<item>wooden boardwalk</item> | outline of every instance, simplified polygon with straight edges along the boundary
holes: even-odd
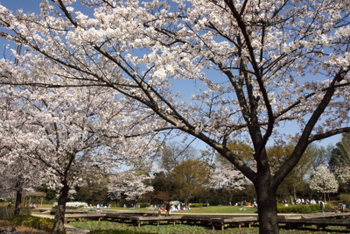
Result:
[[[106,217],[106,214],[94,213],[82,213],[78,214],[65,214],[65,223],[69,223],[71,220],[80,221],[84,220],[85,219],[91,219],[100,221],[102,219]]]
[[[249,228],[253,225],[258,223],[258,217],[256,216],[251,216],[247,217],[243,217],[223,218],[213,218],[209,219],[210,224],[211,223],[213,231],[214,229],[215,231],[216,227],[220,227],[220,230],[224,231],[225,228],[231,226],[238,226],[238,228],[241,228],[243,226],[248,226]]]
[[[178,222],[181,222],[181,218],[183,217],[169,216],[159,216],[161,217],[155,216],[130,216],[130,219],[133,224],[139,227],[143,224],[146,223],[155,224],[158,226],[159,226],[161,222],[165,222],[169,224],[170,223],[174,225]]]
[[[298,228],[307,226],[314,225],[316,226],[318,230],[321,229],[325,230],[327,226],[343,226],[347,229],[350,229],[350,213],[314,213],[316,214],[311,214],[303,215],[298,219],[292,219],[284,217],[280,217],[278,221],[279,221],[280,224],[285,224],[286,228],[289,229],[298,229]]]
[[[129,223],[139,227],[144,224],[152,224],[156,225],[165,224],[170,224],[174,225],[179,224],[200,225],[210,227],[214,230],[223,230],[228,227],[238,227],[238,228],[255,226],[259,225],[257,214],[196,214],[176,213],[166,217],[163,215],[159,216],[154,212],[127,212],[111,210],[102,210],[102,214],[95,211],[81,212],[74,214],[70,213],[65,215],[65,219],[66,223],[72,220],[81,221],[87,219],[92,219],[99,220],[103,219],[118,222],[129,222]],[[346,213],[338,213],[329,212],[325,213],[286,215],[280,214],[278,217],[278,221],[281,226],[289,229],[291,228],[295,229],[307,226],[314,225],[319,229],[324,229],[329,226],[343,226],[347,229],[350,229],[350,212]]]

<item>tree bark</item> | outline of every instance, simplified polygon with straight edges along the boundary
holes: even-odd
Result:
[[[20,213],[21,208],[20,207],[22,200],[23,194],[21,189],[19,189],[18,191],[17,189],[16,196],[16,200],[15,204],[14,215],[19,215]]]
[[[271,178],[264,178],[260,177],[256,185],[257,199],[258,204],[259,224],[259,234],[279,234],[278,218],[277,213],[277,202],[276,198],[277,188],[271,184]]]
[[[22,178],[20,175],[17,179],[16,186],[16,199],[15,204],[14,215],[19,215],[20,213],[21,207],[20,209],[21,202],[22,204],[23,192]]]
[[[67,181],[62,181],[62,183],[63,187],[61,188],[60,193],[58,200],[57,210],[56,211],[54,221],[55,219],[53,231],[52,233],[55,234],[65,234],[64,226],[64,222],[66,205],[68,198],[69,187]]]

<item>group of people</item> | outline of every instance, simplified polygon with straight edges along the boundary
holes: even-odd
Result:
[[[306,205],[311,204],[317,204],[316,200],[314,199],[309,199],[299,198],[295,200],[294,203],[298,205],[303,204],[308,204]],[[320,200],[322,200],[321,198]]]
[[[246,207],[252,207],[257,208],[257,205],[258,207],[256,200],[255,202],[255,199],[253,203],[249,202],[248,202],[245,200],[243,200],[243,201],[235,203],[235,206],[240,206],[239,210],[246,210]]]
[[[161,206],[158,207],[158,216],[161,216],[162,212],[165,211],[165,216],[170,216],[172,211],[177,211],[188,210],[191,208],[185,208],[185,206],[181,206],[179,203],[177,206],[170,203],[171,202],[166,202],[165,205]]]
[[[171,215],[172,205],[170,202],[166,202],[165,206],[165,212],[166,210],[165,216],[169,216]],[[160,206],[159,205],[158,212],[158,216],[161,216],[161,214],[164,209],[164,208],[163,208]]]

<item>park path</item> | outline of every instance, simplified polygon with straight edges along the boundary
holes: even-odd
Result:
[[[73,226],[68,224],[64,224],[64,225],[66,229],[66,234],[85,234],[89,232],[91,230],[78,227]],[[52,219],[55,217],[52,215],[48,214],[32,213],[33,216],[44,218],[48,218]]]
[[[81,228],[66,224],[65,223],[66,233],[67,234],[85,234],[89,232],[91,231],[88,229]]]

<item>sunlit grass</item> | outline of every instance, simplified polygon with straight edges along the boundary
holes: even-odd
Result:
[[[226,213],[224,214],[231,213],[256,213],[257,209],[253,207],[245,207],[243,210],[241,207],[237,206],[208,206],[210,207],[205,207],[193,208],[190,210],[175,212],[172,213]],[[149,210],[145,208],[140,208],[136,209],[132,208],[113,208],[112,206],[111,210],[118,210],[137,211],[150,212],[153,210]],[[156,212],[155,209],[154,212]]]
[[[105,221],[87,221],[85,222],[74,222],[70,223],[71,225],[84,228],[91,230],[109,229],[130,230],[135,230],[149,232],[164,234],[168,233],[175,234],[192,234],[196,233],[221,234],[258,234],[259,232],[258,227],[250,227],[252,228],[244,227],[240,229],[232,227],[227,228],[223,231],[219,230],[212,230],[210,226],[189,225],[185,224],[179,224],[173,225],[164,223],[158,226],[154,225],[143,225],[140,227],[134,226],[130,223],[124,223]],[[311,226],[307,229],[301,230],[289,230],[281,228],[280,234],[315,234],[344,233],[348,233],[350,232],[343,227],[331,227],[326,231],[317,231],[316,226]]]

